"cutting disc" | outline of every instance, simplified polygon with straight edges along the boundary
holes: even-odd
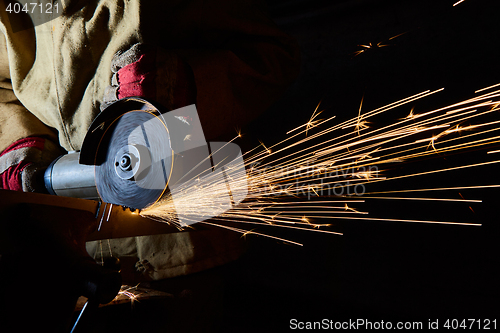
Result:
[[[128,112],[120,116],[108,127],[99,144],[96,154],[95,178],[98,191],[101,198],[104,202],[140,209],[147,207],[157,201],[166,190],[172,169],[173,157],[168,129],[160,118],[150,112],[138,110]]]

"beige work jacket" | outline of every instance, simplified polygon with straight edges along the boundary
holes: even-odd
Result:
[[[172,0],[163,1],[135,0],[55,0],[59,7],[45,23],[35,24],[41,18],[33,18],[25,13],[7,13],[4,0],[0,4],[0,63],[0,152],[19,138],[36,135],[51,138],[67,150],[79,150],[89,125],[99,112],[105,88],[111,84],[111,61],[114,54],[138,42],[156,44],[177,55],[187,63],[193,71],[197,93],[196,104],[207,140],[211,140],[246,123],[265,110],[276,100],[297,75],[299,54],[295,42],[276,27],[263,11],[262,4],[249,0],[234,1]],[[240,235],[222,230],[204,230],[106,241],[89,244],[89,254],[98,256],[111,254],[125,258],[138,278],[159,279],[194,272],[233,260],[241,253]],[[46,0],[20,0],[20,4],[35,2],[47,3]]]

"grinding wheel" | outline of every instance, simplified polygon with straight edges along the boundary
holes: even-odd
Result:
[[[96,186],[100,196],[104,202],[141,209],[146,207],[156,202],[166,190],[172,170],[173,160],[173,152],[171,146],[170,137],[167,127],[159,117],[147,111],[136,110],[127,112],[115,119],[107,129],[98,145],[95,158],[95,178]]]

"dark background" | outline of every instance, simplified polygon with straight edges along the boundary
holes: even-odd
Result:
[[[408,219],[414,218],[482,223],[481,227],[412,224],[392,222],[354,221],[336,222],[335,229],[343,231],[344,236],[321,235],[304,232],[277,232],[272,229],[264,229],[269,233],[303,242],[305,247],[286,246],[264,238],[248,237],[251,246],[248,255],[235,264],[231,274],[225,276],[225,328],[229,331],[286,331],[291,317],[303,321],[369,318],[373,320],[424,320],[442,318],[498,318],[499,276],[499,231],[497,213],[499,194],[497,190],[461,191],[466,198],[483,199],[483,203],[473,205],[474,213],[464,204],[423,204],[415,202],[369,202],[364,206],[372,215]],[[453,8],[454,1],[374,1],[268,0],[270,12],[278,25],[299,41],[302,54],[302,68],[298,79],[285,96],[248,130],[252,138],[271,143],[283,139],[286,131],[307,121],[320,100],[324,118],[334,115],[340,120],[356,117],[361,99],[364,95],[363,111],[373,109],[425,90],[445,87],[444,92],[404,108],[402,116],[408,114],[411,106],[416,106],[415,111],[441,107],[474,96],[474,91],[499,82],[500,65],[498,59],[500,28],[498,24],[499,1],[467,0]],[[434,184],[456,186],[474,184],[498,184],[498,167],[480,168],[480,175],[469,171],[435,177],[407,181],[402,188],[414,188]],[[484,151],[457,156],[441,157],[404,166],[406,172],[456,165],[479,158]],[[359,44],[382,42],[389,46],[370,50],[357,56],[353,53],[361,48]],[[459,198],[457,191],[448,193],[448,197]],[[406,33],[392,40],[387,39],[402,33]],[[389,117],[399,117],[396,112]]]
[[[499,234],[498,215],[499,189],[450,192],[444,195],[451,198],[483,199],[480,204],[450,203],[367,200],[362,209],[377,217],[483,223],[481,227],[411,223],[334,220],[332,230],[343,231],[343,237],[302,231],[279,231],[269,228],[260,231],[304,243],[303,247],[286,245],[263,237],[248,236],[249,250],[241,259],[228,265],[185,277],[171,279],[165,291],[175,295],[170,310],[144,302],[137,304],[129,317],[130,306],[116,318],[104,311],[101,318],[108,319],[108,331],[114,331],[231,332],[279,332],[288,330],[292,318],[302,321],[365,319],[376,321],[420,321],[452,319],[499,319]],[[500,1],[467,0],[455,7],[452,1],[326,0],[268,0],[270,13],[280,27],[296,38],[301,47],[302,65],[298,79],[283,97],[264,115],[244,130],[242,145],[258,146],[258,140],[271,144],[283,139],[287,131],[308,121],[320,99],[324,119],[337,114],[337,122],[357,116],[360,100],[364,96],[363,110],[373,109],[425,90],[446,87],[443,92],[389,114],[387,121],[406,116],[414,105],[416,112],[445,106],[474,96],[474,91],[499,82],[500,65],[497,60],[500,42]],[[382,185],[382,189],[436,186],[464,186],[478,184],[499,184],[498,165],[473,171],[469,170]],[[392,172],[402,174],[463,164],[485,158],[485,150],[458,155],[442,156],[402,165]],[[360,45],[371,43],[389,44],[354,56]],[[141,319],[132,324],[133,314]],[[392,41],[388,38],[403,33]]]

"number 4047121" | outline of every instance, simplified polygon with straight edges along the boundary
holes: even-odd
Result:
[[[23,12],[29,14],[33,14],[37,13],[44,14],[54,14],[52,13],[59,14],[59,8],[58,3],[53,4],[49,3],[41,4],[43,3],[27,3],[23,5],[17,2],[11,2],[6,6],[6,11],[10,13],[15,13],[15,14]]]
[[[447,329],[497,329],[497,323],[496,319],[492,320],[488,319],[465,319],[461,320],[455,319],[449,319],[444,323],[443,327]]]

